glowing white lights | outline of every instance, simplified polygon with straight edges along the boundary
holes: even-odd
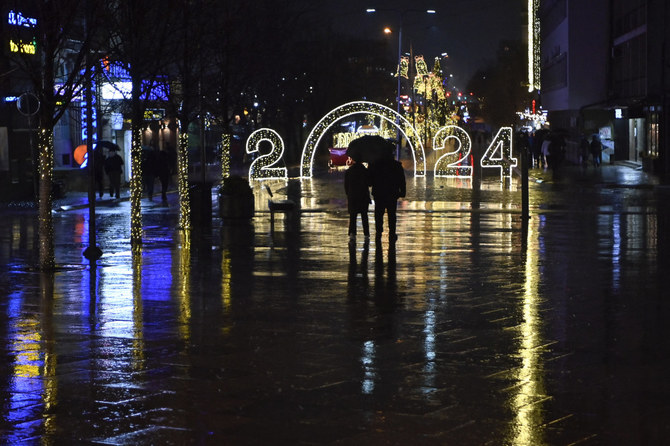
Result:
[[[504,177],[509,177],[511,180],[513,168],[517,166],[517,159],[513,157],[512,150],[512,143],[513,129],[510,127],[501,127],[481,159],[480,164],[482,168],[500,168],[500,180],[503,181]]]
[[[531,92],[535,90],[539,90],[541,86],[540,81],[540,20],[538,16],[538,11],[541,0],[528,0],[527,12],[528,22],[527,28],[528,30],[528,91]]]
[[[261,155],[252,162],[249,169],[249,180],[274,179],[287,179],[288,176],[286,167],[271,167],[281,161],[284,151],[284,144],[282,139],[276,131],[268,128],[262,128],[253,132],[247,140],[246,147],[246,152],[250,154],[259,152],[259,146],[261,142],[266,141],[270,143],[272,148],[271,152],[266,154]]]
[[[472,165],[463,165],[464,162],[471,162],[469,158],[472,144],[471,139],[467,132],[458,126],[451,125],[441,128],[434,137],[433,144],[433,150],[444,150],[447,140],[452,139],[458,143],[456,150],[443,154],[436,162],[434,168],[434,173],[435,177],[448,177],[471,178],[473,174],[473,169]]]
[[[421,139],[412,124],[395,111],[387,107],[377,103],[365,101],[357,101],[342,105],[332,110],[327,114],[314,126],[307,139],[303,149],[301,161],[301,178],[311,178],[314,153],[321,139],[332,126],[341,118],[359,113],[367,113],[384,119],[395,126],[404,136],[409,143],[414,160],[414,170],[415,176],[425,176],[425,153]]]

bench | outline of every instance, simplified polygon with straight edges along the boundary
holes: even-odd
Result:
[[[266,190],[271,198],[268,201],[268,207],[270,212],[271,224],[270,230],[272,237],[274,234],[274,216],[275,212],[282,212],[286,214],[295,212],[296,207],[296,203],[291,200],[273,200],[273,194],[269,186],[265,185]]]

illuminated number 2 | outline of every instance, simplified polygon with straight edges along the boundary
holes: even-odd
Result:
[[[471,151],[471,140],[467,132],[458,126],[451,125],[442,128],[437,132],[433,140],[433,146],[434,150],[441,150],[445,148],[447,140],[451,139],[455,139],[458,143],[456,150],[444,154],[435,162],[434,173],[435,177],[448,177],[471,178],[473,173],[473,169],[471,165],[462,165],[461,163],[467,160]]]
[[[502,183],[504,175],[511,179],[513,168],[517,166],[517,159],[512,157],[512,143],[513,129],[510,127],[502,127],[498,132],[481,159],[480,164],[482,168],[500,168],[500,179]]]
[[[272,147],[271,152],[260,156],[251,163],[249,170],[249,179],[287,179],[287,171],[286,167],[271,167],[281,160],[284,152],[284,146],[283,141],[278,133],[271,129],[263,128],[255,131],[249,136],[246,145],[246,152],[250,154],[259,151],[259,146],[262,141],[266,141],[270,143]]]

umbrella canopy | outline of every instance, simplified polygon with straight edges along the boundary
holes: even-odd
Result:
[[[371,163],[379,159],[392,153],[395,147],[391,142],[378,135],[367,135],[356,139],[351,142],[347,150],[347,155],[358,162],[366,162]]]
[[[96,142],[96,149],[98,146],[106,148],[111,151],[121,151],[121,148],[116,144],[109,141],[100,141]]]

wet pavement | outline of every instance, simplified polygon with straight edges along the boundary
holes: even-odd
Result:
[[[486,177],[478,191],[467,180],[408,177],[408,197],[399,206],[399,238],[394,250],[387,240],[348,244],[342,172],[324,173],[303,182],[268,182],[278,199],[297,191],[301,212],[294,218],[278,215],[275,235],[271,234],[266,192],[256,184],[256,216],[249,222],[222,220],[215,209],[211,228],[196,229],[189,244],[177,229],[177,197],[171,193],[167,207],[143,200],[144,243],[140,252],[131,251],[129,201],[105,200],[98,202],[98,243],[104,254],[93,269],[81,255],[88,242],[88,213],[79,194],[70,194],[54,211],[57,272],[36,272],[36,219],[33,210],[5,205],[0,223],[0,402],[0,444],[176,444],[259,445],[293,444],[383,445],[665,445],[670,434],[670,341],[668,293],[664,281],[669,267],[670,191],[634,168],[620,164],[595,170],[566,169],[559,178],[538,170],[530,171],[530,221],[523,225],[519,184],[503,185],[493,177]]]

